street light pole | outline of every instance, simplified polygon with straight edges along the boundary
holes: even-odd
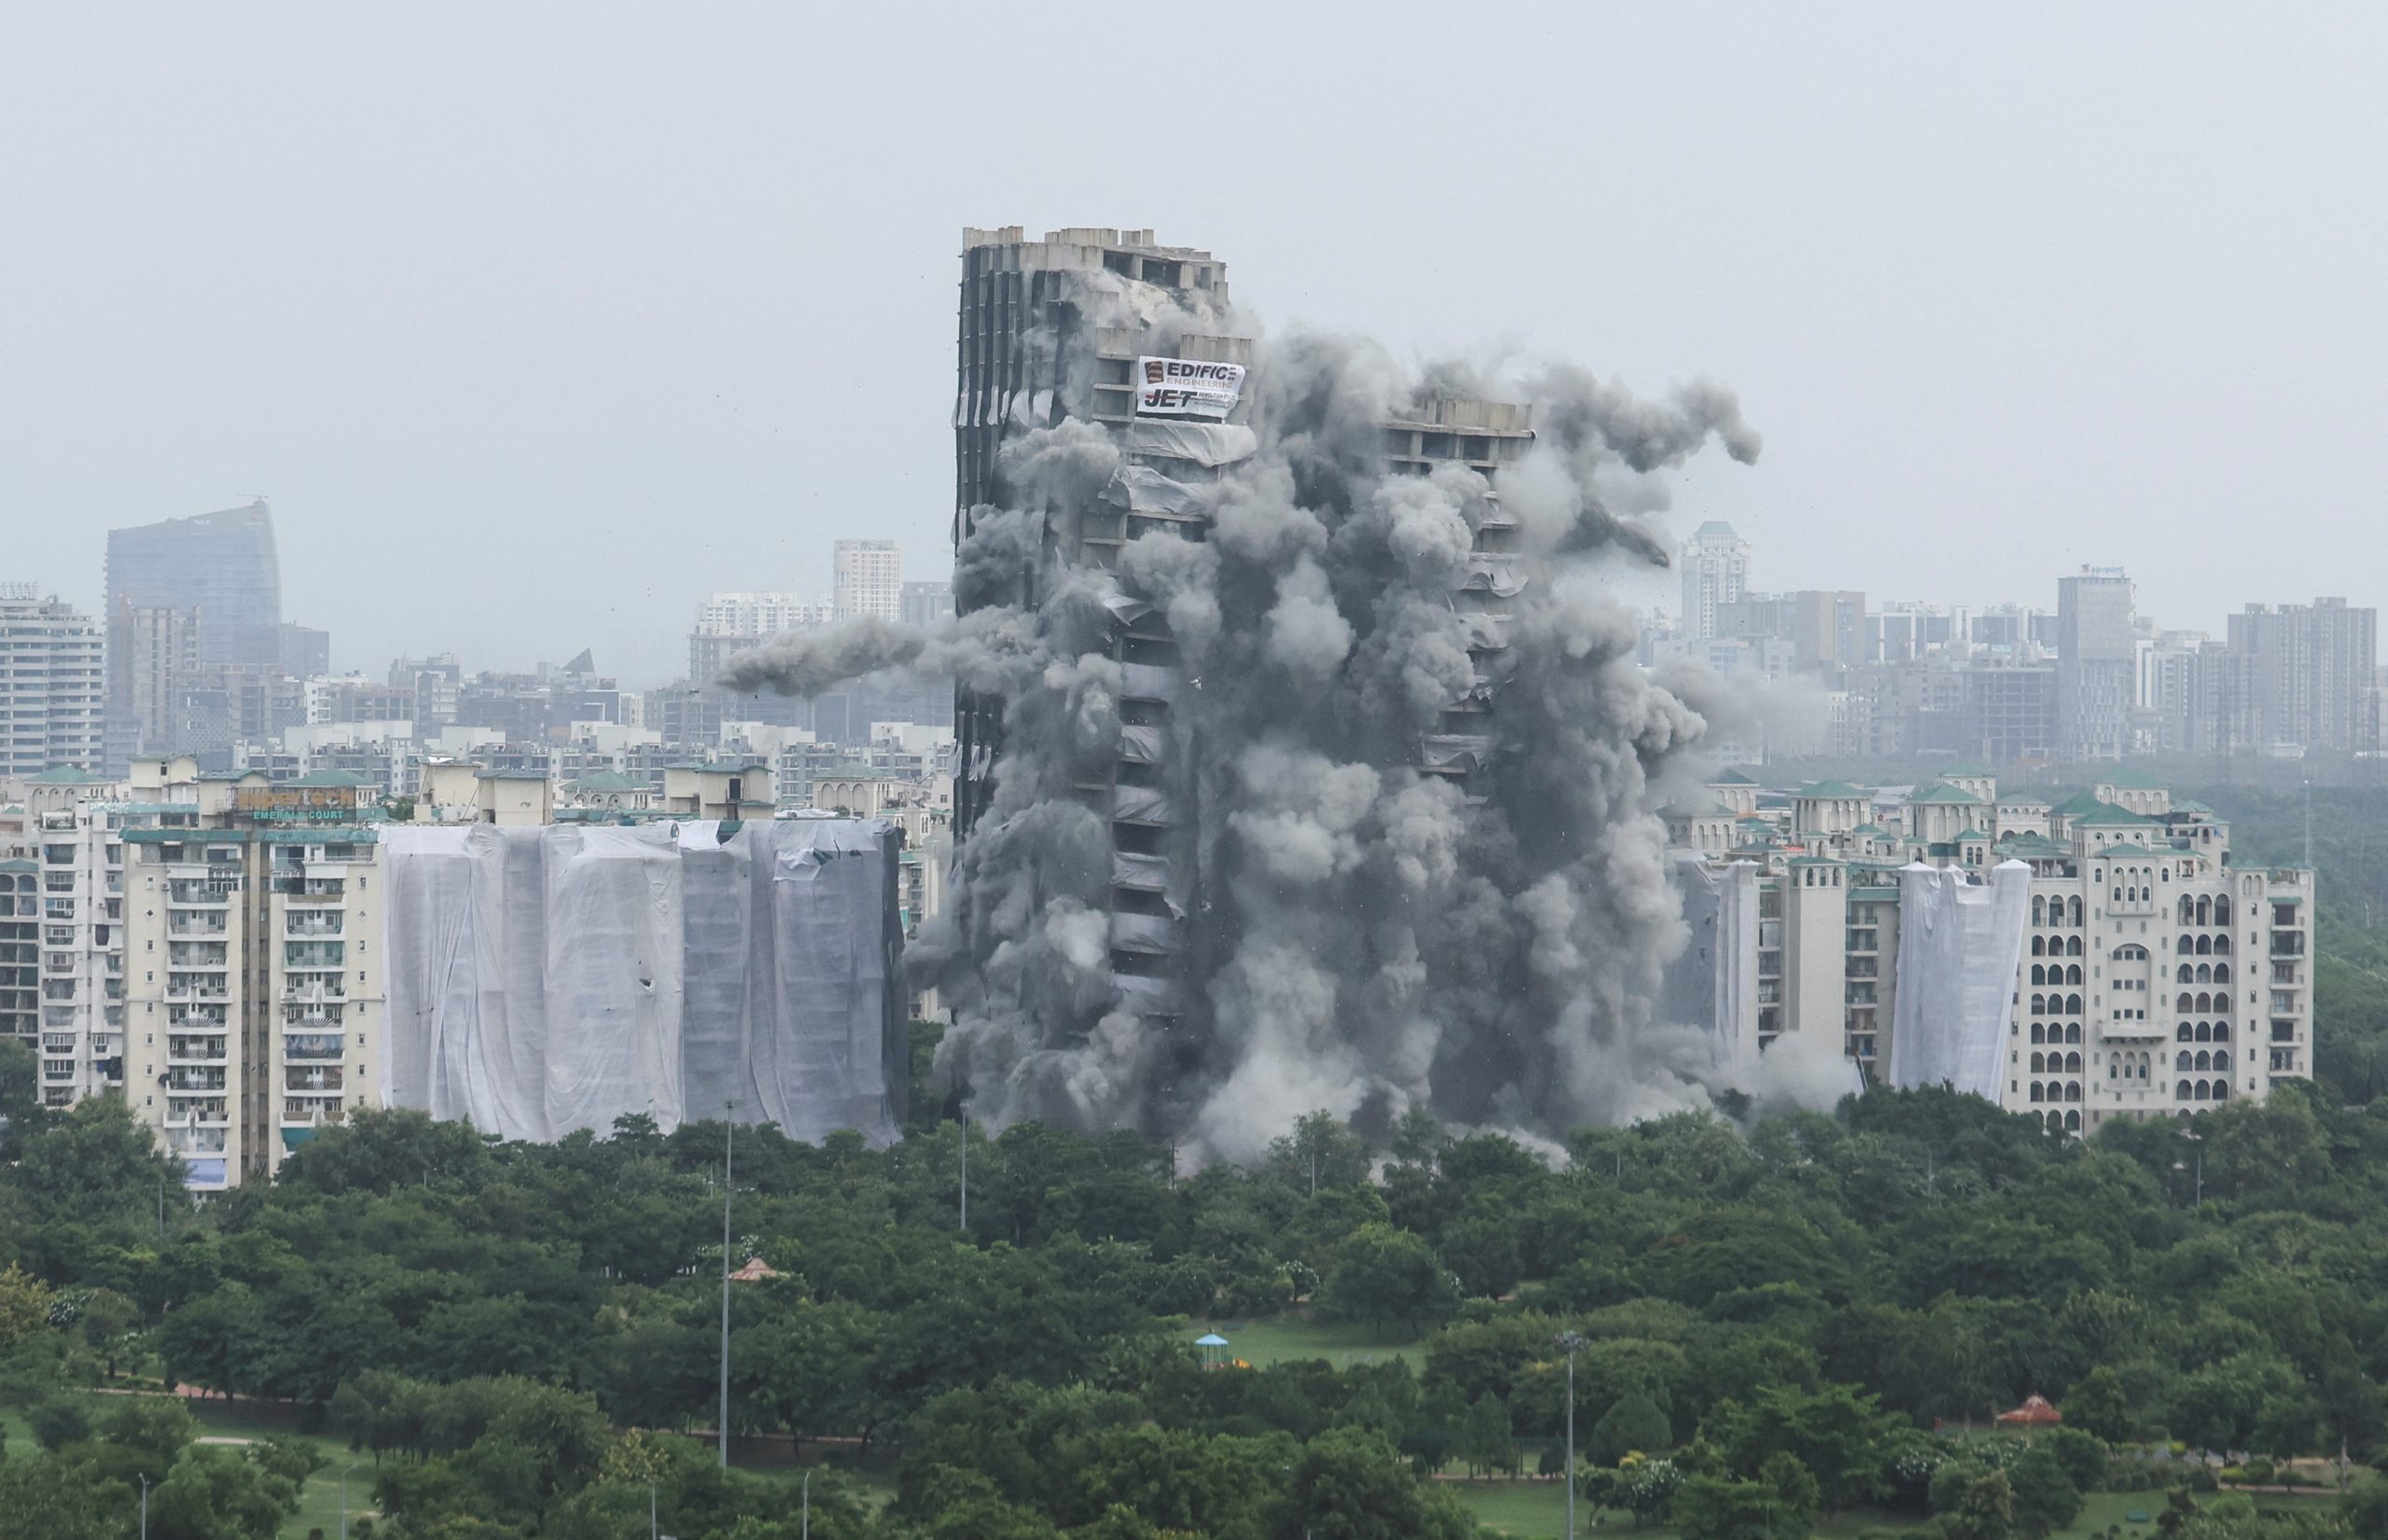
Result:
[[[357,1467],[353,1464],[343,1469],[340,1475],[340,1507],[339,1534],[340,1540],[348,1540],[348,1511],[347,1486],[349,1475]]]
[[[734,1150],[734,1123],[729,1116],[734,1112],[734,1103],[725,1103],[725,1169],[721,1295],[721,1322],[718,1427],[718,1463],[725,1470],[729,1464],[729,1309],[730,1288],[731,1202]]]
[[[809,1485],[811,1473],[808,1469],[804,1476],[802,1484],[800,1531],[799,1540],[809,1540]]]
[[[140,1534],[143,1540],[146,1538],[146,1524],[147,1502],[149,1484],[145,1473],[137,1475],[141,1489],[140,1516]]]
[[[1575,1354],[1587,1341],[1579,1334],[1570,1331],[1560,1336],[1555,1342],[1566,1354],[1567,1370],[1566,1431],[1566,1457],[1563,1477],[1566,1483],[1566,1540],[1576,1540],[1576,1483],[1575,1429]]]
[[[650,1497],[650,1540],[659,1540],[658,1530],[657,1491],[655,1479],[651,1477],[649,1480]]]
[[[967,1222],[967,1117],[965,1109],[960,1120],[960,1204],[959,1229],[966,1239]]]

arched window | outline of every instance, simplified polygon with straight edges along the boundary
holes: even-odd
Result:
[[[2213,1042],[2228,1044],[2230,1040],[2230,1030],[2228,1023],[2219,1021],[2213,1024]]]
[[[2193,1083],[2192,1091],[2193,1099],[2199,1101],[2210,1100],[2211,1094],[2209,1082],[2201,1079]]]
[[[2228,962],[2217,962],[2213,966],[2213,981],[2218,984],[2228,984],[2230,980],[2230,969]]]
[[[2211,965],[2204,964],[2201,964],[2196,965],[2194,982],[2204,983],[2211,981]]]
[[[2053,1132],[2062,1131],[2062,1115],[2052,1111],[2046,1115],[2046,1126],[2048,1131]]]
[[[2035,1075],[2044,1073],[2046,1069],[2045,1055],[2040,1052],[2034,1052],[2030,1057],[2029,1066],[2030,1072]]]
[[[2034,935],[2031,941],[2031,956],[2039,957],[2046,955],[2046,938],[2040,936]]]
[[[2079,985],[2084,980],[2081,967],[2076,964],[2068,965],[2064,982],[2070,985]]]
[[[2185,934],[2178,937],[2176,944],[2176,954],[2182,956],[2189,956],[2194,954],[2195,949],[2194,939],[2191,936]]]
[[[2065,1055],[2064,1070],[2066,1074],[2078,1075],[2082,1070],[2082,1056],[2076,1051]]]
[[[2175,1065],[2176,1071],[2187,1072],[2192,1068],[2192,1056],[2188,1050],[2183,1049],[2177,1053]]]
[[[2176,1042],[2187,1043],[2192,1041],[2192,1028],[2190,1022],[2183,1021],[2178,1024],[2176,1034]]]
[[[2066,997],[2066,1014],[2078,1016],[2083,1010],[2082,998],[2079,994],[2071,994]]]
[[[2068,924],[2077,927],[2083,923],[2083,909],[2081,897],[2074,895],[2067,900],[2068,915]]]
[[[2193,998],[2188,992],[2181,992],[2177,998],[2177,1009],[2185,1013],[2190,1011],[2193,1007],[2192,1002]],[[2183,982],[2189,981],[2184,978]]]
[[[2077,1132],[2081,1126],[2080,1114],[2076,1111],[2067,1111],[2064,1116],[2064,1128],[2069,1132]]]
[[[2044,1088],[2041,1082],[2034,1081],[2029,1085],[2029,1102],[2035,1103],[2041,1103],[2045,1100]]]
[[[2195,911],[2193,921],[2189,911],[2189,899],[2185,895],[2183,902],[2183,924],[2194,923],[2202,926],[2210,923],[2209,899],[2201,896],[2197,899],[2194,906]]]
[[[2031,1027],[2030,1041],[2036,1046],[2045,1043],[2045,1030],[2041,1024],[2034,1022]]]
[[[2193,969],[2191,964],[2182,963],[2176,968],[2176,982],[2186,984],[2193,981]]]
[[[2217,934],[2214,938],[2213,954],[2218,957],[2229,955],[2232,950],[2228,934]]]
[[[2030,982],[2034,985],[2041,985],[2047,983],[2046,969],[2045,964],[2035,964],[2031,966]]]
[[[2229,1092],[2229,1086],[2227,1080],[2218,1079],[2214,1083],[2213,1093],[2213,1100],[2219,1101],[2228,1099]]]
[[[2227,925],[2230,923],[2231,911],[2230,901],[2225,896],[2218,896],[2214,899],[2211,922],[2217,926]]]
[[[2064,1087],[2064,1100],[2071,1103],[2076,1103],[2082,1100],[2082,1089],[2077,1082],[2067,1082]]]
[[[2205,1071],[2211,1068],[2210,1055],[2207,1051],[2200,1050],[2194,1056],[2194,1061],[2190,1067],[2197,1071]]]
[[[2047,901],[2043,895],[2034,895],[2033,899],[2032,923],[2035,926],[2047,923]]]
[[[2192,898],[2185,894],[2179,901],[2178,909],[2178,923],[2186,926],[2195,923]]]
[[[2209,957],[2212,953],[2212,941],[2209,936],[2200,935],[2195,938],[2194,949],[2195,955]]]
[[[2178,1081],[2176,1087],[2176,1099],[2186,1101],[2191,1099],[2191,1086],[2189,1081],[2185,1078]]]
[[[2110,1081],[2121,1078],[2122,1069],[2119,1063],[2116,1061],[2109,1061],[2109,1077]]]
[[[2067,1024],[2063,1037],[2067,1044],[2077,1044],[2081,1042],[2081,1028],[2078,1022]]]
[[[2030,1010],[2033,1015],[2037,1016],[2047,1014],[2046,1004],[2046,996],[2039,994],[2034,994],[2031,997],[2030,1006]]]

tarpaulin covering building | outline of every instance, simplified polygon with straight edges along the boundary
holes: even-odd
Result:
[[[1963,869],[1915,864],[1902,868],[1897,968],[1889,1075],[1898,1089],[1942,1085],[1996,1101],[2031,898],[2032,870],[2023,862],[2009,860],[1992,868],[1986,883],[1972,882]]]
[[[382,835],[388,884],[384,964],[390,993],[384,1084],[389,1101],[510,1139],[548,1141],[583,1129],[604,1134],[619,1116],[647,1114],[667,1132],[685,1120],[729,1116],[811,1141],[847,1128],[890,1143],[902,1127],[908,1064],[897,905],[900,830],[882,819],[804,819],[749,823],[679,822],[633,826],[391,826]]]

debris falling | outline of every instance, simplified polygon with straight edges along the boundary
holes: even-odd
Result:
[[[1744,464],[1760,450],[1730,391],[1702,382],[1648,401],[1571,367],[1494,381],[1452,365],[1407,373],[1380,347],[1341,337],[1298,335],[1257,347],[1240,424],[1220,423],[1196,456],[1068,416],[1015,433],[1000,460],[1009,506],[972,509],[955,561],[961,618],[925,631],[865,620],[780,639],[734,661],[726,684],[809,695],[872,671],[949,676],[1006,701],[991,803],[960,845],[947,907],[909,954],[953,1015],[937,1066],[994,1125],[1033,1118],[1173,1138],[1202,1158],[1249,1158],[1305,1112],[1325,1107],[1373,1131],[1421,1103],[1447,1120],[1537,1137],[1708,1103],[1709,1050],[1700,1032],[1654,1019],[1659,973],[1687,939],[1654,805],[1689,783],[1708,721],[1635,665],[1636,625],[1600,575],[1615,560],[1665,564],[1659,534],[1627,512],[1664,506],[1663,474],[1714,441]],[[1451,435],[1516,423],[1500,464],[1389,453],[1389,423]],[[1124,510],[1123,540],[1090,561],[1081,522]]]

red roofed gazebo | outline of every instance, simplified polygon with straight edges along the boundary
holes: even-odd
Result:
[[[2029,1396],[2019,1408],[1997,1415],[1995,1421],[1999,1425],[2027,1427],[2061,1425],[2062,1419],[2061,1412],[2044,1397],[2035,1394]]]

